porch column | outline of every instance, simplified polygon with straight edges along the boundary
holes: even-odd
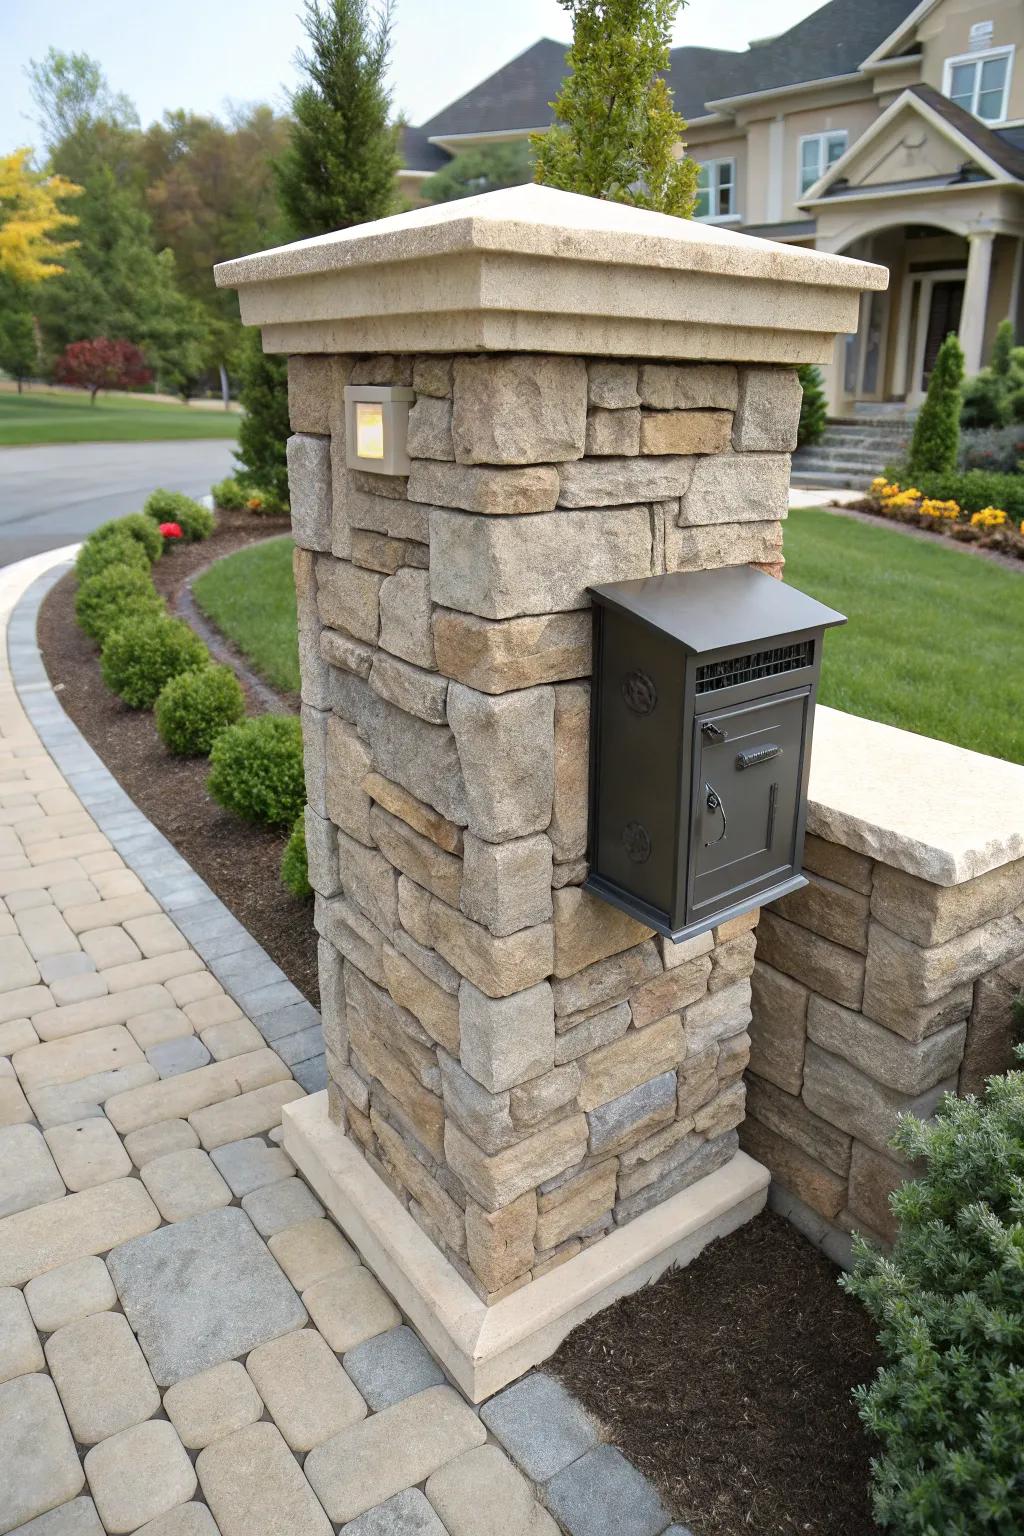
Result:
[[[964,354],[965,372],[969,378],[982,368],[982,353],[994,238],[994,234],[988,230],[968,235],[969,252],[963,306],[959,331],[959,337]]]

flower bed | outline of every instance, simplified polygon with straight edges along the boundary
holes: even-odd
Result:
[[[999,507],[989,506],[973,512],[965,511],[957,501],[926,496],[917,486],[904,487],[879,475],[872,482],[868,496],[860,505],[861,509],[890,520],[907,524],[1019,559],[1024,561],[1024,533],[1007,511]]]

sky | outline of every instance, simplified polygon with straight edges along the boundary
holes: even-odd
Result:
[[[0,59],[0,153],[39,141],[24,67],[52,47],[87,53],[99,60],[112,87],[134,99],[144,126],[176,106],[211,115],[223,115],[226,104],[262,100],[283,109],[296,82],[295,55],[303,40],[299,0],[0,0],[3,23],[3,50]],[[544,35],[568,41],[571,29],[557,0],[396,0],[392,78],[394,106],[413,123],[422,122]],[[764,0],[692,0],[677,21],[674,43],[741,49],[752,39],[783,30],[819,7],[821,0],[773,0],[769,26]]]

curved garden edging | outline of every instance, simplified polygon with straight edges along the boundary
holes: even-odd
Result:
[[[24,708],[45,747],[77,796],[128,866],[138,875],[226,989],[290,1068],[295,1078],[310,1093],[325,1086],[326,1074],[319,1013],[227,907],[130,798],[64,710],[48,678],[36,638],[36,625],[41,602],[71,567],[72,550],[58,551],[52,565],[32,582],[16,602],[7,628],[7,646],[12,678]]]

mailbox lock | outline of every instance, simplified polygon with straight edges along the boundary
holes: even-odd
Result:
[[[705,722],[701,727],[702,734],[705,740],[715,744],[721,743],[727,739],[726,733],[718,726],[710,722]]]
[[[725,808],[720,796],[707,781],[704,786],[706,797],[706,805],[709,812],[717,811],[721,814],[722,827],[718,837],[705,842],[704,846],[709,847],[725,838],[727,831],[727,820]]]

